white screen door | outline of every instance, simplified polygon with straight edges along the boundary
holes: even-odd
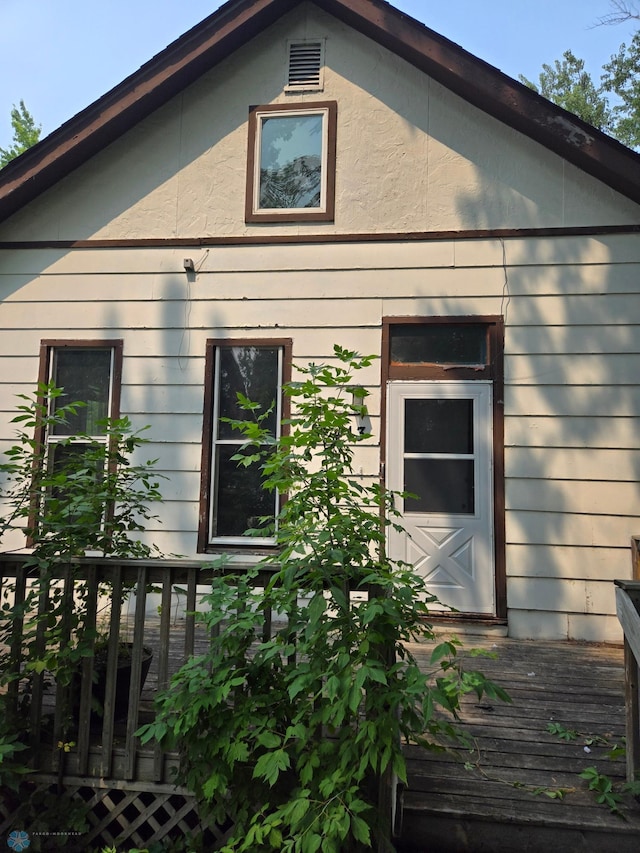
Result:
[[[391,381],[388,385],[387,418],[387,485],[391,490],[412,493],[415,497],[398,500],[405,532],[391,531],[388,544],[390,557],[411,563],[425,581],[425,588],[444,604],[466,613],[495,614],[495,593],[493,493],[492,382],[481,381]]]

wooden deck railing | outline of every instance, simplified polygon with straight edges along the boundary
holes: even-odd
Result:
[[[195,616],[199,594],[209,587],[214,570],[202,563],[182,560],[122,561],[107,559],[80,559],[56,575],[55,582],[69,601],[81,591],[86,597],[86,626],[106,635],[106,676],[102,717],[95,713],[94,655],[83,656],[73,691],[68,684],[57,683],[47,671],[27,675],[23,634],[23,620],[16,620],[10,628],[10,669],[23,677],[10,683],[7,696],[9,713],[22,715],[29,737],[31,769],[60,777],[69,775],[130,780],[142,778],[159,782],[167,779],[166,755],[157,746],[154,751],[140,749],[135,733],[141,721],[150,719],[152,694],[169,683],[170,677],[207,639]],[[0,558],[0,590],[23,603],[36,570],[28,564],[27,556],[3,554]],[[122,639],[130,642],[131,686],[126,713],[121,717],[117,713],[117,673]],[[45,630],[40,630],[33,641],[36,658],[45,658]],[[153,650],[152,666],[141,696],[145,650]],[[40,614],[48,612],[52,588],[37,602]],[[62,709],[71,709],[71,693],[79,696],[70,724]],[[255,587],[263,587],[271,574],[265,570],[256,578]],[[271,631],[271,612],[265,611],[263,633]]]
[[[618,617],[624,632],[625,680],[626,733],[627,777],[629,781],[634,781],[640,772],[640,681],[639,677],[640,649],[640,537],[633,536],[631,540],[632,572],[633,581],[616,580],[616,607]]]

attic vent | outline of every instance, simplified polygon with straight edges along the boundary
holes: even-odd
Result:
[[[324,39],[311,40],[289,42],[289,57],[287,90],[323,90],[324,43]]]

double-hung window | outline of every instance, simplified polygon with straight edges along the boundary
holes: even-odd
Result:
[[[49,464],[55,468],[64,466],[70,459],[84,454],[91,443],[106,444],[107,439],[105,419],[119,416],[119,400],[122,354],[122,341],[43,341],[41,351],[40,381],[54,383],[63,393],[50,401],[51,414],[55,414],[66,404],[78,402],[82,404],[63,421],[55,423],[43,438],[47,445]]]
[[[202,552],[217,546],[270,546],[274,544],[273,523],[279,511],[279,494],[263,489],[263,476],[259,464],[244,466],[234,457],[241,453],[245,438],[229,421],[246,419],[268,412],[262,424],[273,439],[278,439],[283,415],[282,384],[289,379],[291,342],[283,339],[269,340],[260,339],[237,341],[209,341],[207,345],[205,407],[202,470],[202,491],[199,548]],[[241,407],[238,394],[260,406],[254,415]]]
[[[250,108],[249,120],[247,184],[245,218],[247,222],[311,221],[333,221],[335,206],[335,178],[337,106],[335,101],[303,104],[277,104]]]

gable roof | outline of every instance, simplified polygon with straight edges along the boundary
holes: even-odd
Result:
[[[382,0],[231,0],[164,49],[132,75],[0,170],[0,222],[8,217],[90,158],[303,1],[310,2],[395,53],[467,101],[548,148],[633,201],[640,203],[640,155],[544,98],[517,81]]]

